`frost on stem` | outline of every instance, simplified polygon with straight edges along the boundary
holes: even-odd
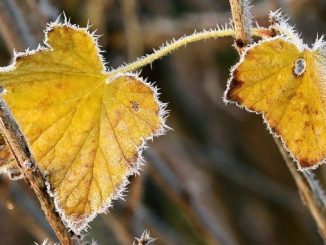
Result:
[[[232,15],[232,25],[235,32],[235,42],[238,49],[241,50],[250,43],[251,43],[251,36],[252,20],[252,16],[250,12],[251,5],[250,4],[250,0],[230,0],[231,9]]]
[[[304,46],[303,40],[301,39],[299,34],[297,32],[293,26],[288,23],[289,19],[288,15],[283,14],[282,9],[279,9],[275,11],[270,11],[269,16],[269,21],[271,24],[270,29],[274,35],[275,36],[280,35],[289,39],[294,42],[295,42],[298,47],[303,48]]]
[[[244,19],[245,29],[246,33],[250,34],[252,26],[252,21],[253,15],[252,17],[251,10],[250,12],[252,6],[251,3],[252,0],[243,0],[243,11]]]
[[[156,50],[151,54],[141,57],[137,59],[133,62],[119,67],[115,69],[110,70],[111,77],[108,81],[108,83],[118,74],[122,73],[131,72],[136,70],[142,67],[152,63],[157,60],[175,51],[180,48],[192,43],[204,40],[211,39],[216,39],[222,37],[234,36],[234,31],[228,27],[227,23],[225,26],[218,26],[214,29],[204,30],[200,32],[195,31],[192,35],[184,36],[176,40],[173,39],[172,41],[162,45],[159,49]]]
[[[289,17],[287,15],[283,14],[282,9],[279,9],[275,11],[270,11],[268,18],[269,16],[269,21],[271,25],[277,25],[283,23],[287,23],[289,21]]]
[[[145,230],[142,234],[140,238],[135,238],[135,242],[134,240],[133,245],[147,245],[153,243],[156,239],[157,238],[152,238],[149,231]]]

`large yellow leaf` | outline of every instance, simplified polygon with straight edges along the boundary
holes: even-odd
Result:
[[[326,96],[325,92],[326,72],[326,58],[323,53],[323,48],[310,49],[305,46],[302,47],[292,42],[282,38],[275,38],[263,41],[247,50],[243,56],[241,61],[234,69],[225,96],[226,100],[233,101],[251,111],[262,113],[272,132],[281,137],[286,147],[299,164],[299,169],[314,168],[324,161],[326,156]]]
[[[53,24],[48,29],[45,43],[48,48],[40,48],[36,51],[18,54],[13,65],[3,69],[0,75],[0,83],[7,91],[4,98],[26,137],[38,164],[43,173],[48,177],[51,190],[55,197],[56,204],[68,226],[76,231],[82,230],[93,217],[99,212],[103,212],[110,204],[112,199],[118,198],[127,182],[127,176],[136,172],[139,166],[140,152],[144,144],[144,140],[162,132],[163,126],[163,109],[157,99],[156,90],[135,75],[129,74],[123,74],[113,77],[105,69],[95,39],[89,34],[87,30],[66,24]]]

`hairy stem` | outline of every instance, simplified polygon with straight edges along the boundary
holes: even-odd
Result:
[[[55,232],[61,244],[66,245],[70,245],[74,244],[72,240],[74,234],[68,231],[61,219],[60,215],[56,211],[54,203],[47,191],[46,180],[37,166],[33,157],[29,149],[25,138],[21,132],[17,124],[12,116],[3,99],[0,96],[0,128],[9,147],[17,162],[17,166],[34,191],[39,201],[47,219]]]
[[[291,175],[292,175],[299,190],[303,201],[309,210],[316,222],[321,236],[326,242],[326,217],[325,196],[323,193],[322,189],[319,184],[314,178],[314,174],[312,173],[299,172],[296,165],[290,158],[288,152],[284,148],[283,144],[281,143],[279,139],[275,139],[276,144],[278,147],[290,171]]]
[[[185,36],[177,40],[173,40],[172,42],[162,46],[160,49],[156,50],[151,54],[142,57],[136,60],[135,61],[124,66],[119,67],[110,71],[108,74],[111,78],[118,74],[123,73],[135,71],[173,52],[182,47],[184,47],[188,44],[204,40],[221,38],[222,37],[233,37],[235,34],[235,30],[226,28],[224,29],[216,28],[218,29],[207,30],[201,31],[188,36]],[[254,28],[250,31],[252,36],[262,37],[266,37],[271,36],[270,31],[265,28]]]
[[[232,15],[232,22],[235,33],[235,43],[238,51],[241,53],[244,47],[245,47],[251,42],[250,27],[250,17],[249,8],[250,7],[245,4],[247,0],[230,0],[230,3]]]
[[[233,36],[234,32],[232,29],[214,29],[216,30],[204,31],[196,33],[189,36],[185,36],[171,43],[161,47],[160,49],[151,54],[138,59],[135,61],[125,66],[123,66],[111,71],[109,74],[110,76],[118,74],[127,72],[134,71],[146,65],[150,64],[154,61],[163,57],[171,53],[179,48],[186,46],[188,44],[203,40],[211,39],[216,38],[222,37]]]

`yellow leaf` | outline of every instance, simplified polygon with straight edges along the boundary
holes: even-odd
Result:
[[[325,72],[326,57],[323,54],[323,50],[318,48],[310,49],[305,46],[302,47],[297,44],[279,37],[264,41],[248,49],[243,56],[241,61],[234,69],[225,94],[225,100],[233,101],[251,111],[262,113],[272,132],[281,137],[285,145],[288,150],[299,164],[299,169],[315,168],[326,159],[326,104],[325,83],[326,79]]]
[[[105,211],[111,204],[111,200],[119,198],[127,182],[127,177],[138,170],[141,152],[145,140],[161,133],[164,126],[163,109],[158,100],[155,89],[135,75],[131,74],[122,74],[113,77],[105,69],[95,39],[85,28],[78,28],[69,24],[61,24],[55,23],[48,27],[45,41],[48,48],[40,48],[36,51],[17,55],[15,63],[10,67],[4,68],[0,76],[0,83],[7,91],[4,98],[26,137],[39,166],[43,173],[48,177],[50,186],[55,198],[56,204],[68,226],[77,232],[84,229],[88,221],[94,218],[97,213]]]

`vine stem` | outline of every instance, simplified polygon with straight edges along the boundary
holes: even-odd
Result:
[[[235,33],[232,29],[218,29],[207,31],[198,32],[188,36],[185,36],[171,43],[167,43],[166,45],[161,47],[159,50],[155,51],[151,54],[140,58],[133,62],[125,66],[120,67],[110,72],[110,76],[118,74],[136,70],[148,64],[150,64],[154,61],[163,57],[169,54],[179,48],[187,45],[187,44],[203,40],[231,36]]]
[[[326,211],[325,202],[326,202],[323,190],[319,184],[314,178],[313,173],[309,174],[302,172],[302,173],[297,170],[297,167],[293,160],[290,158],[289,153],[285,150],[283,145],[279,139],[274,138],[277,146],[283,158],[286,163],[295,182],[301,195],[303,202],[305,203],[314,219],[318,227],[320,234],[326,243]],[[248,19],[250,15],[249,10],[249,6],[245,5],[247,0],[230,0],[230,4],[232,13],[234,30],[235,30],[235,36],[237,47],[239,54],[241,53],[244,47],[250,43],[251,38],[250,36],[251,32],[249,26],[247,22],[251,22]],[[279,30],[283,32],[287,30]]]
[[[54,203],[47,191],[46,180],[38,167],[28,147],[26,140],[15,121],[2,97],[0,95],[0,129],[12,153],[16,160],[17,166],[20,171],[24,176],[25,180],[29,183],[31,187],[34,191],[49,223],[55,232],[61,244],[66,245],[73,245],[74,234],[68,231],[61,219],[60,215],[56,211]]]
[[[248,0],[229,0],[230,3],[232,15],[232,22],[235,33],[235,41],[236,47],[239,53],[241,53],[242,52],[244,47],[251,43],[250,26],[251,26],[249,6],[246,1]]]
[[[162,46],[160,49],[156,50],[151,54],[142,57],[129,64],[119,67],[110,71],[108,74],[111,78],[118,74],[130,72],[137,70],[173,52],[180,48],[192,43],[204,40],[221,38],[222,37],[233,37],[236,33],[233,29],[229,28],[216,28],[218,29],[205,30],[200,32],[196,32],[191,35],[183,37],[177,40],[173,40],[172,42]],[[251,35],[260,37],[269,36],[269,30],[265,28],[253,28],[251,31]]]
[[[306,205],[314,219],[318,227],[320,234],[324,241],[326,241],[326,213],[325,202],[326,202],[324,193],[322,189],[319,184],[319,182],[314,179],[314,174],[306,172],[298,172],[296,164],[292,161],[288,153],[284,148],[283,144],[280,140],[275,138],[276,145],[281,153],[284,160],[292,175],[300,193],[303,203]]]

